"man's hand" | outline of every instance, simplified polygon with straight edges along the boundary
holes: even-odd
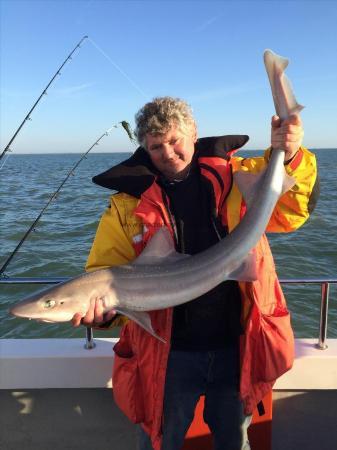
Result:
[[[104,314],[103,305],[102,300],[98,298],[91,300],[89,308],[87,312],[83,317],[81,313],[76,313],[73,317],[71,321],[74,327],[78,327],[81,323],[87,327],[98,327],[111,320],[116,314],[116,310],[111,310]]]
[[[285,161],[289,161],[293,158],[300,147],[301,146],[304,133],[300,116],[293,114],[289,118],[282,121],[278,116],[273,116],[271,123],[272,128],[271,131],[271,147],[277,149],[281,149],[285,151]]]

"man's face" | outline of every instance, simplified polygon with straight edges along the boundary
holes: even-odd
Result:
[[[174,125],[166,134],[146,134],[146,147],[152,161],[156,168],[169,180],[183,178],[186,174],[194,153],[194,145],[196,141],[196,129],[192,125],[185,134]]]

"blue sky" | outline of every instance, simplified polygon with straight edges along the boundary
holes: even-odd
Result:
[[[337,147],[337,1],[245,1],[75,1],[1,1],[1,151],[60,64],[85,34],[90,37],[64,68],[32,115],[33,120],[25,125],[12,146],[14,153],[67,152],[84,152],[106,130],[123,119],[134,125],[134,114],[145,102],[158,95],[170,95],[184,98],[191,104],[199,127],[199,136],[242,133],[251,136],[246,148],[257,149],[269,146],[270,118],[274,112],[271,94],[262,59],[264,49],[269,48],[291,60],[287,73],[292,82],[298,102],[306,106],[302,114],[305,130],[304,144],[310,148]],[[111,135],[103,139],[96,151],[130,151],[134,149],[123,130],[117,127]]]

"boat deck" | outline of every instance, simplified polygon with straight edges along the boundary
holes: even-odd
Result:
[[[82,340],[47,339],[43,340],[0,340],[0,401],[1,405],[0,426],[0,450],[7,450],[78,450],[105,449],[128,450],[136,449],[135,427],[126,419],[113,402],[111,389],[106,387],[112,384],[110,377],[112,361],[111,345],[115,340],[103,339],[96,340],[97,346],[93,351],[84,350]],[[331,450],[337,448],[337,340],[328,341],[328,349],[323,351],[315,349],[314,340],[301,340],[296,342],[296,361],[292,371],[280,378],[273,393],[272,450],[295,450],[302,448],[309,450]]]

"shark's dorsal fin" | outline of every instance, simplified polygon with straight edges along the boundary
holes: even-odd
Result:
[[[134,260],[132,264],[139,265],[172,263],[188,257],[190,255],[182,254],[176,252],[172,238],[168,228],[164,226],[164,227],[159,228],[140,255]]]
[[[256,174],[250,172],[246,172],[240,171],[233,173],[234,181],[238,187],[246,203],[248,208],[257,197],[256,195],[260,188],[264,174],[267,169],[263,169],[262,171]],[[296,180],[292,177],[287,174],[284,169],[283,178],[282,191],[281,195],[288,191],[292,187],[296,184]]]
[[[248,172],[243,172],[235,172],[233,176],[234,177],[234,181],[242,195],[244,200],[248,207],[250,206],[258,190],[259,183],[263,176],[264,172],[265,171],[255,174]]]

